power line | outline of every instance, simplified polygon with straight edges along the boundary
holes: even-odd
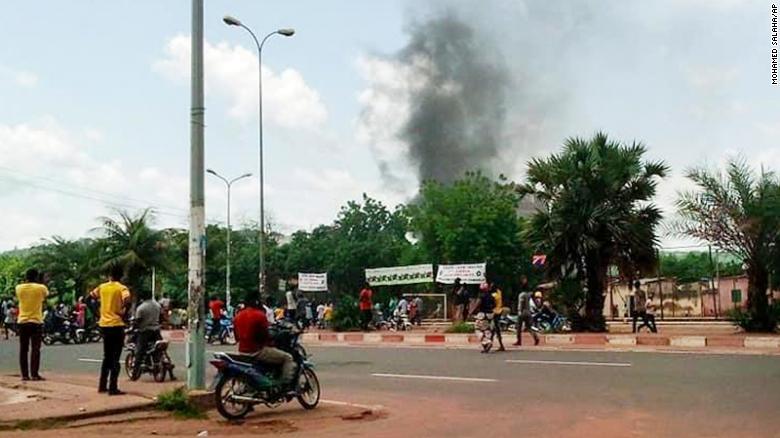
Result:
[[[52,192],[71,197],[97,202],[110,207],[136,209],[151,208],[158,214],[185,220],[189,220],[189,216],[182,210],[178,213],[167,211],[156,205],[140,200],[136,201],[131,198],[124,198],[124,202],[116,201],[102,197],[81,193],[71,190],[52,187],[39,184],[34,181],[12,176],[6,176],[0,175],[0,180],[4,180],[13,182],[23,184],[25,188],[32,188],[45,191]],[[209,217],[208,223],[218,225],[224,222]],[[143,203],[140,205],[127,203],[132,202]],[[108,195],[117,198],[122,198],[118,195]],[[175,210],[173,207],[169,209]]]

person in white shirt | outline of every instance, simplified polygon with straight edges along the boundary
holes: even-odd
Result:
[[[286,310],[285,315],[287,319],[294,321],[296,320],[297,305],[297,301],[295,295],[295,293],[291,290],[286,291]]]

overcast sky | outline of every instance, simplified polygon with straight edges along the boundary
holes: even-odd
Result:
[[[519,1],[298,1],[272,2],[208,0],[205,9],[206,165],[230,177],[257,170],[256,55],[249,34],[221,23],[222,15],[233,14],[261,34],[282,27],[296,27],[295,37],[270,39],[263,54],[267,211],[275,227],[285,233],[332,221],[341,205],[365,192],[393,206],[413,195],[417,183],[406,145],[395,134],[408,115],[410,70],[393,56],[409,42],[408,26],[446,12],[471,23],[480,38],[491,40],[513,76],[514,92],[508,97],[501,170],[520,180],[527,158],[555,151],[567,136],[588,136],[600,129],[623,141],[642,140],[649,148],[649,158],[666,160],[674,172],[660,187],[658,202],[671,216],[676,191],[688,186],[681,172],[694,165],[720,166],[728,156],[740,154],[752,164],[780,170],[778,88],[770,85],[770,2],[729,0],[523,2]],[[88,234],[112,208],[157,207],[156,225],[186,227],[188,202],[190,1],[8,1],[0,2],[0,251],[27,246],[53,234],[75,239]],[[234,189],[234,223],[257,217],[257,179],[237,183]],[[213,222],[225,220],[225,192],[219,180],[206,179],[207,215]],[[378,163],[389,165],[395,178],[382,177]],[[667,247],[681,243],[665,238]]]

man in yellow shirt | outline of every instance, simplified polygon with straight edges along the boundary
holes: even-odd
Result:
[[[126,307],[130,298],[130,292],[120,281],[124,271],[120,265],[115,265],[110,268],[109,281],[101,284],[90,293],[100,301],[100,318],[98,324],[102,331],[104,346],[104,355],[101,370],[98,392],[106,392],[110,395],[120,395],[125,394],[118,389],[118,378],[120,370],[120,362],[122,349],[124,345],[124,332],[125,324],[123,319]]]
[[[43,312],[43,304],[48,294],[47,286],[39,283],[39,272],[35,269],[28,269],[25,276],[26,281],[16,286],[16,295],[19,302],[19,312],[17,320],[17,324],[20,343],[19,360],[21,371],[22,380],[26,381],[31,379],[36,381],[45,380],[39,375],[40,357],[40,351],[42,336]],[[28,366],[28,351],[29,353],[29,369]]]
[[[500,346],[497,351],[506,351],[502,341],[501,329],[500,324],[500,320],[503,313],[503,302],[502,291],[497,287],[495,283],[491,281],[490,284],[490,288],[493,297],[495,301],[495,305],[493,319],[494,328],[493,331],[497,338]]]

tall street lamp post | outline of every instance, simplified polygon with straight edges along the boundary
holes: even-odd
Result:
[[[258,92],[259,106],[259,154],[258,158],[259,172],[259,201],[260,205],[259,220],[260,229],[259,236],[259,293],[261,298],[264,298],[265,264],[264,241],[265,224],[264,219],[264,179],[263,156],[263,127],[262,82],[262,50],[266,41],[271,37],[275,35],[281,35],[286,37],[290,37],[294,35],[295,29],[280,29],[267,34],[260,42],[253,31],[236,18],[227,15],[223,19],[224,23],[231,26],[237,26],[243,28],[251,35],[256,44],[258,55],[258,82],[259,88]]]
[[[231,188],[233,183],[239,180],[250,177],[252,173],[247,173],[230,180],[227,179],[211,169],[207,169],[207,173],[213,175],[221,180],[226,184],[227,194],[227,220],[226,265],[226,303],[228,310],[231,306],[231,265],[230,261],[231,253]]]

